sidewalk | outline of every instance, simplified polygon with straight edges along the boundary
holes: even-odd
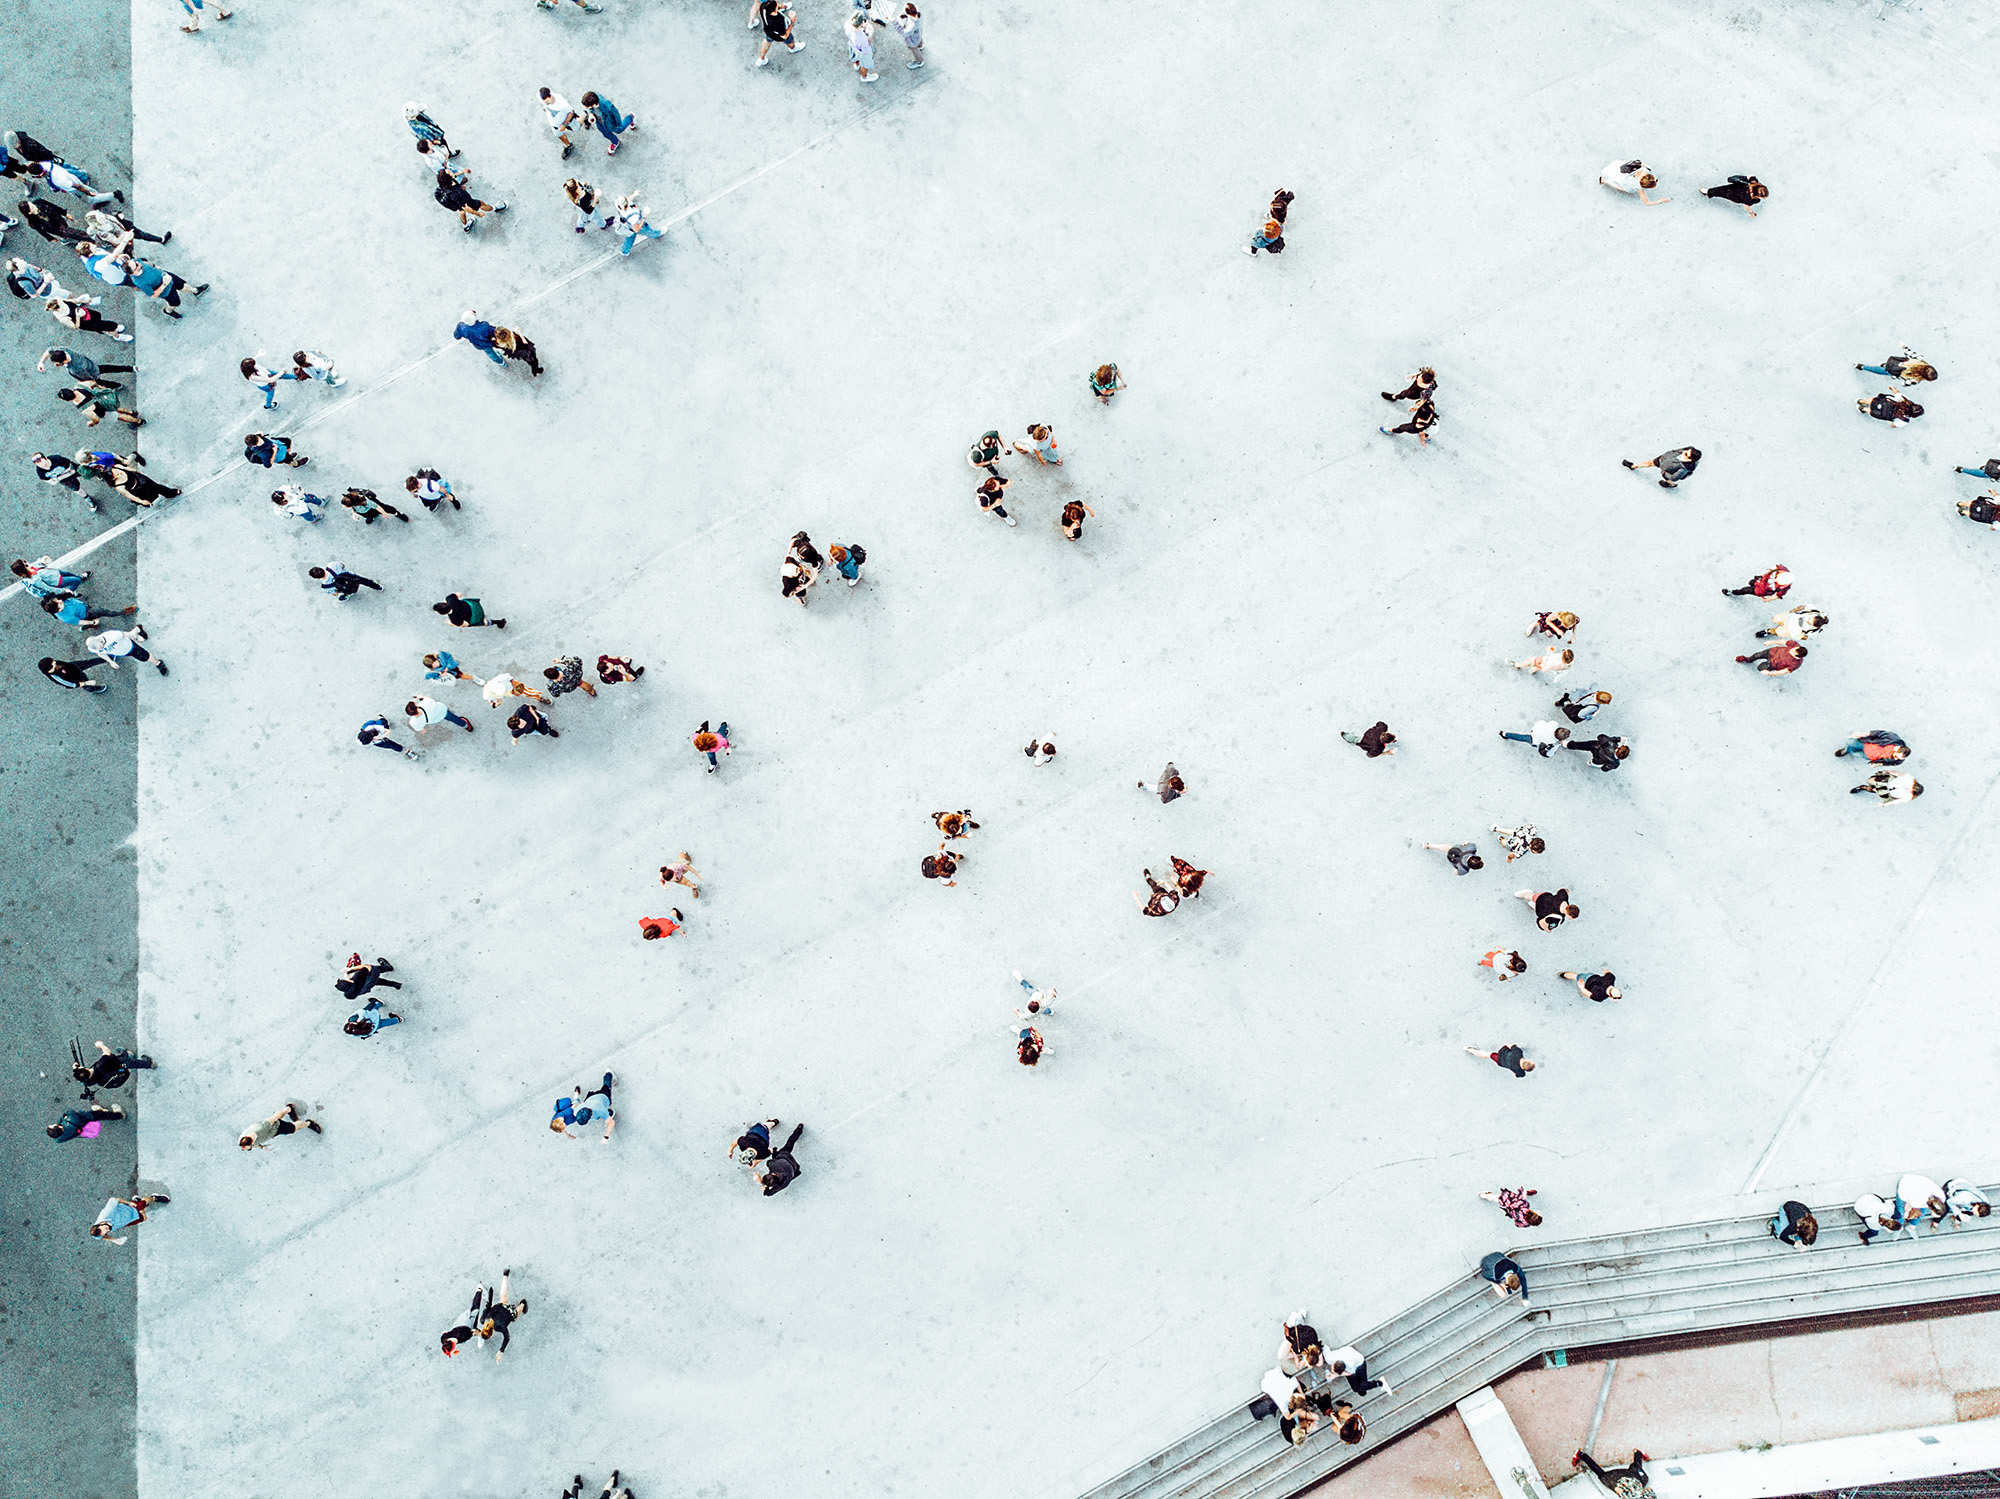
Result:
[[[1658,1469],[1675,1455],[1804,1442],[2000,1415],[2000,1311],[1621,1359],[1617,1363],[1593,1455],[1606,1464],[1626,1461],[1634,1447],[1644,1448]],[[1406,1496],[1500,1496],[1458,1415],[1449,1413],[1377,1455],[1344,1470],[1315,1492],[1316,1499],[1371,1499],[1387,1491]],[[1494,1386],[1547,1484],[1554,1485],[1571,1476],[1570,1457],[1586,1437],[1607,1365],[1586,1362],[1562,1369],[1536,1369],[1511,1376]]]

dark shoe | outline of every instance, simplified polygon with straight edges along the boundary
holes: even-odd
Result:
[[[141,1069],[153,1069],[155,1066],[153,1059],[148,1055],[141,1055],[132,1065]]]
[[[193,288],[191,294],[198,297],[210,288],[210,283],[201,283]]]
[[[1396,397],[1388,392],[1380,392],[1381,398],[1386,401],[1394,402]]]
[[[635,679],[643,674],[646,668],[643,666],[635,666],[633,669],[633,675]]]
[[[1666,489],[1672,489],[1676,487],[1674,483],[1667,480],[1663,479],[1659,481],[1659,487]]]
[[[168,231],[160,238],[163,245],[171,242],[173,236],[172,231]]]
[[[507,622],[504,618],[494,622],[495,626],[500,629],[506,629]]]
[[[323,1127],[315,1120],[308,1119],[304,1121],[305,1127],[309,1129],[316,1134],[323,1134]]]
[[[164,677],[169,674],[167,665],[163,662],[155,662],[156,667],[159,674]]]
[[[1621,460],[1622,465],[1628,470],[1632,470],[1636,468],[1635,463],[1629,460]]]
[[[1836,757],[1844,757],[1849,753],[1845,747],[1835,750]]]

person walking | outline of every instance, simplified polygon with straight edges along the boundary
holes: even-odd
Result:
[[[1500,731],[1499,735],[1502,739],[1531,745],[1541,757],[1548,758],[1554,749],[1568,741],[1572,731],[1551,719],[1535,722],[1527,733]]]
[[[1645,206],[1658,206],[1671,202],[1670,198],[1651,199],[1646,196],[1647,192],[1658,186],[1657,177],[1642,160],[1633,160],[1607,165],[1600,174],[1598,183],[1623,194],[1637,196]]]
[[[124,408],[119,405],[115,387],[82,386],[59,388],[55,394],[57,400],[75,407],[88,415],[87,427],[96,427],[108,415],[119,423],[134,429],[146,425],[143,417],[134,410]]]
[[[1079,540],[1083,532],[1083,521],[1086,515],[1095,518],[1095,512],[1086,502],[1073,498],[1065,503],[1058,522],[1061,531],[1065,538],[1074,541]]]
[[[1968,501],[1956,501],[1956,508],[1961,517],[1992,529],[2000,530],[2000,505],[1996,505],[1993,497],[2000,496],[2000,490],[1989,490],[1987,495],[1976,497]]]
[[[89,1101],[99,1089],[115,1090],[124,1086],[134,1070],[154,1070],[155,1064],[150,1056],[134,1053],[123,1047],[114,1050],[100,1040],[93,1043],[99,1055],[87,1063],[79,1043],[73,1039],[71,1046],[73,1079],[82,1085],[83,1097]]]
[[[1504,982],[1511,976],[1525,973],[1528,968],[1526,961],[1518,951],[1504,948],[1498,948],[1485,952],[1478,965],[1490,968],[1498,980]]]
[[[758,0],[753,9],[750,25],[752,29],[761,28],[763,35],[754,65],[760,68],[768,66],[770,46],[774,41],[784,43],[788,51],[795,54],[802,51],[804,47],[794,37],[795,11],[783,0]]]
[[[940,844],[941,849],[947,842],[962,840],[969,836],[970,831],[977,830],[982,826],[978,822],[970,820],[970,808],[954,811],[939,811],[932,814],[934,822],[946,842]]]
[[[540,86],[538,90],[539,104],[551,129],[561,148],[561,159],[566,160],[573,154],[574,146],[568,134],[569,127],[580,119],[574,107],[565,99],[546,86]]]
[[[1898,379],[1906,386],[1938,379],[1938,371],[1927,361],[1918,356],[1909,345],[1903,344],[1901,355],[1890,355],[1878,365],[1856,363],[1856,370]]]
[[[1393,428],[1378,426],[1378,431],[1384,435],[1415,434],[1419,439],[1420,447],[1427,446],[1429,439],[1429,429],[1438,421],[1438,413],[1432,400],[1425,398],[1407,413],[1407,418],[1403,423]]]
[[[1028,442],[1015,441],[1012,445],[1014,452],[1035,457],[1039,466],[1063,466],[1063,459],[1059,456],[1058,445],[1052,434],[1052,430],[1047,424],[1035,423],[1027,427]]]
[[[305,466],[311,461],[308,457],[295,451],[292,438],[285,436],[273,436],[261,433],[250,433],[244,437],[244,461],[270,469],[278,465],[297,468]]]
[[[1380,1388],[1388,1398],[1394,1398],[1395,1388],[1385,1380],[1369,1378],[1367,1360],[1353,1344],[1322,1352],[1322,1359],[1329,1373],[1346,1378],[1351,1393],[1360,1398]]]
[[[699,882],[702,876],[692,867],[691,856],[687,851],[682,851],[659,869],[661,885],[677,884],[690,889],[691,898],[699,899],[701,892]]]
[[[461,153],[451,147],[441,127],[415,103],[405,105],[404,116],[412,133],[421,145],[430,144],[441,150],[446,158],[455,157]]]
[[[455,511],[463,508],[452,491],[450,482],[442,478],[438,471],[428,468],[419,468],[416,473],[405,480],[406,491],[421,503],[428,512],[436,513],[442,504],[448,502]]]
[[[99,610],[75,593],[61,598],[47,598],[42,601],[42,612],[59,624],[69,624],[81,630],[95,630],[107,620],[127,620],[138,613],[138,604],[126,604],[122,610]]]
[[[454,330],[453,341],[466,341],[474,348],[486,354],[494,364],[504,365],[505,357],[496,346],[494,335],[497,331],[494,325],[480,318],[476,310],[466,309]]]
[[[988,429],[969,449],[967,457],[968,465],[976,469],[983,468],[990,477],[1000,478],[998,463],[1008,455],[1009,449],[998,429]]]
[[[807,606],[809,589],[817,580],[817,574],[794,556],[787,556],[781,564],[781,597],[795,600],[803,607]]]
[[[1906,1225],[1896,1213],[1890,1203],[1875,1193],[1864,1193],[1853,1203],[1853,1210],[1863,1224],[1858,1236],[1863,1245],[1870,1243],[1881,1234],[1895,1234],[1903,1231]]]
[[[648,223],[648,210],[641,206],[636,193],[619,196],[614,206],[614,217],[618,227],[624,231],[624,239],[620,254],[624,256],[630,255],[640,238],[657,239],[664,237],[664,232]]]
[[[1418,369],[1401,391],[1393,394],[1386,391],[1380,392],[1381,398],[1392,403],[1407,401],[1420,403],[1430,402],[1436,391],[1438,382],[1434,369],[1427,366]]]
[[[597,1499],[634,1499],[633,1492],[629,1485],[619,1489],[620,1470],[614,1469]],[[558,1499],[584,1499],[584,1483],[582,1474],[574,1475],[572,1484],[564,1490]],[[537,0],[538,4],[546,8],[555,8],[555,0]],[[585,4],[584,9],[589,12],[599,11],[601,7]]]
[[[486,1302],[483,1312],[475,1309],[472,1322],[473,1331],[483,1341],[489,1341],[497,1334],[500,1339],[500,1346],[495,1355],[496,1362],[502,1360],[510,1342],[512,1323],[527,1314],[529,1305],[525,1297],[517,1303],[509,1303],[510,1269],[503,1269],[502,1285],[497,1299],[489,1288],[482,1287]]]
[[[1518,1228],[1532,1228],[1542,1224],[1542,1216],[1530,1206],[1528,1199],[1538,1194],[1535,1188],[1523,1187],[1512,1189],[1487,1190],[1478,1194],[1480,1199],[1495,1202]]]
[[[1767,200],[1770,190],[1754,176],[1742,175],[1731,175],[1723,185],[1702,190],[1702,195],[1710,199],[1730,202],[1743,206],[1752,218],[1757,216],[1757,210],[1751,205]]]
[[[539,360],[537,347],[531,340],[517,330],[500,327],[494,330],[493,338],[495,346],[506,358],[527,364],[533,376],[538,377],[545,372]]]
[[[1186,788],[1184,781],[1170,760],[1159,776],[1153,788],[1162,804],[1167,804],[1185,794]],[[1143,780],[1135,783],[1142,791],[1148,788]]]
[[[1760,674],[1771,676],[1789,675],[1797,670],[1809,652],[1805,645],[1787,642],[1749,655],[1738,655],[1735,659],[1738,664],[1752,664]]]
[[[356,736],[357,741],[365,747],[376,747],[397,753],[408,759],[415,760],[421,757],[419,750],[405,747],[390,737],[391,726],[385,716],[379,714],[362,725]]]
[[[1861,784],[1850,789],[1850,794],[1872,793],[1885,805],[1912,801],[1923,794],[1923,785],[1909,774],[1886,771],[1876,771]]]
[[[94,237],[91,232],[73,223],[65,209],[33,195],[17,203],[23,219],[10,221],[8,227],[24,220],[28,226],[48,243],[80,243],[92,241]]]
[[[531,734],[555,738],[560,736],[560,732],[542,712],[532,703],[524,703],[508,717],[507,724],[510,735],[510,743],[516,743]]]
[[[380,998],[369,998],[361,1010],[350,1015],[343,1024],[342,1029],[345,1034],[361,1039],[366,1039],[389,1027],[403,1022],[399,1014],[385,1010]]]
[[[317,381],[326,383],[333,388],[346,384],[346,378],[339,374],[333,360],[325,354],[317,350],[301,349],[294,351],[291,377],[297,381]]]
[[[1721,590],[1725,596],[1741,596],[1748,595],[1760,598],[1784,599],[1792,586],[1791,575],[1783,563],[1779,563],[1762,573],[1753,577],[1741,588]]]
[[[1161,917],[1174,912],[1180,902],[1180,895],[1177,889],[1163,885],[1154,877],[1148,868],[1141,872],[1151,893],[1150,897],[1143,896],[1137,891],[1131,892],[1143,915],[1150,917]]]
[[[90,1236],[119,1245],[126,1244],[129,1235],[120,1235],[119,1231],[148,1221],[148,1209],[170,1203],[170,1197],[163,1193],[139,1196],[129,1200],[114,1196],[109,1198],[89,1230]]]
[[[1254,232],[1250,242],[1242,247],[1244,254],[1254,257],[1261,252],[1268,252],[1273,255],[1280,255],[1285,247],[1284,226],[1278,219],[1267,217],[1258,230]]]
[[[411,521],[409,516],[381,499],[371,490],[358,487],[351,487],[345,491],[340,500],[340,505],[367,525],[373,525],[377,519],[385,515],[407,524]]]
[[[1830,623],[1830,616],[1811,606],[1795,606],[1784,614],[1772,616],[1771,627],[1757,632],[1757,638],[1801,641],[1818,632]]]
[[[982,481],[975,493],[982,512],[1000,518],[1010,527],[1017,526],[1017,521],[1009,515],[1002,502],[1005,491],[1010,481],[1003,477],[995,476]]]
[[[91,679],[88,674],[98,663],[95,659],[64,661],[44,656],[38,661],[37,668],[43,675],[60,687],[71,690],[81,690],[94,694],[106,691],[108,685]]]
[[[104,1123],[127,1118],[124,1109],[116,1106],[101,1106],[91,1102],[86,1109],[72,1108],[64,1112],[57,1121],[46,1126],[45,1131],[49,1138],[60,1143],[80,1138],[94,1140],[99,1137]]]
[[[314,1119],[301,1117],[296,1104],[289,1102],[278,1111],[247,1129],[238,1137],[239,1148],[245,1151],[268,1148],[270,1141],[275,1138],[294,1134],[303,1129],[323,1135],[323,1127]]]
[[[276,386],[279,381],[296,380],[300,377],[294,370],[274,371],[262,366],[259,356],[244,357],[239,363],[239,371],[244,379],[263,395],[263,410],[275,409],[279,404],[276,398]]]
[[[850,588],[857,586],[860,579],[860,569],[867,559],[866,553],[859,543],[831,546],[828,555],[838,573]]]
[[[148,300],[160,302],[165,315],[174,320],[181,320],[181,294],[184,289],[191,298],[200,298],[210,287],[210,283],[191,284],[187,279],[151,263],[128,256],[118,257],[119,268],[137,293]]]
[[[1904,426],[1923,415],[1925,407],[1899,395],[1885,392],[1871,397],[1858,398],[1857,405],[1863,414],[1895,426]]]
[[[1594,765],[1602,772],[1608,773],[1618,768],[1630,755],[1630,747],[1621,736],[1600,734],[1590,741],[1573,740],[1565,746],[1568,750],[1589,754]]]
[[[49,365],[68,374],[76,381],[98,384],[110,389],[123,388],[117,384],[104,379],[106,374],[134,372],[134,366],[106,363],[102,364],[78,352],[59,347],[47,348],[35,368],[42,373]]]
[[[1513,1043],[1506,1043],[1498,1049],[1490,1052],[1476,1046],[1465,1046],[1466,1053],[1476,1056],[1483,1056],[1519,1079],[1525,1079],[1528,1073],[1536,1069],[1538,1063],[1525,1057],[1523,1048]]]
[[[542,675],[549,685],[547,689],[551,699],[579,690],[592,699],[596,696],[596,688],[584,677],[584,667],[581,658],[572,655],[554,657],[554,664],[543,669]]]
[[[344,963],[342,976],[334,981],[337,991],[349,998],[363,997],[379,986],[400,990],[403,986],[400,982],[387,979],[384,975],[395,971],[394,965],[385,958],[378,957],[372,964],[363,961],[357,951]]]
[[[1836,757],[1845,757],[1851,754],[1862,755],[1871,764],[1900,764],[1912,755],[1911,749],[1901,737],[1891,731],[1877,729],[1849,738],[1843,747],[1835,751]]]
[[[1519,1264],[1503,1252],[1497,1251],[1482,1257],[1479,1268],[1480,1277],[1490,1283],[1492,1294],[1503,1300],[1517,1294],[1525,1305],[1529,1300],[1526,1277]]]
[[[490,214],[504,212],[508,209],[508,202],[488,203],[475,196],[468,188],[469,170],[453,171],[448,165],[437,170],[433,195],[436,202],[457,215],[463,231],[469,232]]]
[[[1389,730],[1385,721],[1379,721],[1358,735],[1343,730],[1340,737],[1346,742],[1362,749],[1369,759],[1387,755],[1393,756],[1396,752],[1393,747],[1398,738]]]
[[[1622,1000],[1622,989],[1616,986],[1615,977],[1611,970],[1607,969],[1599,973],[1581,974],[1575,971],[1560,971],[1560,977],[1574,982],[1583,997],[1597,1003]]]
[[[1024,747],[1023,752],[1033,766],[1045,765],[1056,757],[1057,749],[1052,740],[1037,737],[1033,739]]]
[[[924,65],[923,52],[923,34],[921,24],[921,13],[915,3],[905,3],[902,8],[893,18],[893,24],[906,45],[911,59],[905,66],[911,70],[921,69]]]
[[[97,310],[101,298],[80,294],[75,296],[59,295],[45,301],[45,309],[62,325],[76,330],[102,334],[122,343],[134,343],[134,335],[121,323],[107,318]]]
[[[942,880],[946,888],[955,887],[956,883],[955,877],[959,864],[964,856],[945,851],[932,855],[926,855],[920,862],[920,872],[926,880]]]
[[[166,663],[150,654],[143,643],[148,638],[144,627],[136,624],[129,631],[116,629],[108,630],[85,638],[84,645],[91,654],[117,671],[119,659],[129,659],[144,664],[151,664],[163,678],[169,674]]]
[[[1461,877],[1470,872],[1484,867],[1484,860],[1478,855],[1476,845],[1471,843],[1448,845],[1425,842],[1422,847],[1426,850],[1443,852],[1453,870]]]
[[[70,295],[52,273],[17,256],[9,259],[6,263],[8,288],[15,296],[23,300],[47,301],[66,298]]]
[[[109,470],[108,481],[112,490],[139,508],[149,508],[161,499],[171,499],[183,493],[180,488],[160,484],[136,466],[144,463],[143,458],[135,452],[129,456],[116,457]],[[82,466],[82,458],[79,454],[78,463]]]
[[[1961,1179],[1949,1178],[1943,1183],[1948,1215],[1955,1227],[1965,1227],[1971,1220],[1989,1217],[1992,1211],[1990,1200],[1977,1186]]]
[[[804,1123],[798,1123],[793,1129],[783,1145],[774,1149],[764,1162],[762,1172],[753,1171],[750,1179],[761,1187],[763,1196],[769,1197],[788,1187],[801,1173],[801,1168],[794,1154],[794,1149],[805,1130]]]
[[[690,738],[698,753],[707,758],[707,774],[715,774],[718,768],[718,755],[727,756],[732,750],[727,722],[723,720],[716,730],[710,730],[709,720],[703,720],[698,728]]]
[[[746,1168],[751,1168],[771,1155],[771,1134],[781,1125],[781,1119],[772,1118],[750,1124],[734,1139],[724,1153]]]
[[[281,514],[316,524],[323,519],[317,511],[325,506],[325,500],[321,497],[307,493],[297,486],[287,485],[271,492],[271,501]]]
[[[1606,1491],[1621,1499],[1642,1499],[1653,1492],[1643,1464],[1650,1459],[1648,1454],[1635,1448],[1629,1465],[1615,1469],[1604,1469],[1586,1452],[1580,1449],[1572,1456],[1572,1468],[1587,1467]]]
[[[1652,460],[1636,463],[1630,460],[1620,460],[1627,470],[1655,469],[1660,473],[1659,487],[1673,489],[1693,474],[1702,456],[1701,451],[1693,446],[1662,453]]]
[[[1954,471],[1958,473],[2000,482],[2000,458],[1988,458],[1979,468],[1970,468],[1960,465],[1954,466]]]
[[[1023,1024],[1015,1024],[1008,1027],[1016,1036],[1017,1060],[1022,1066],[1036,1067],[1047,1050],[1046,1041],[1035,1026]]]
[[[407,721],[414,731],[421,734],[437,723],[451,723],[469,733],[475,730],[470,720],[453,712],[446,704],[421,693],[404,704]]]
[[[1507,659],[1505,663],[1517,670],[1543,673],[1550,679],[1571,668],[1575,659],[1575,650],[1566,647],[1552,646],[1541,654],[1523,659]]]
[[[10,563],[8,572],[19,581],[26,592],[39,599],[67,596],[92,575],[88,571],[71,572],[60,567],[52,558],[44,556],[31,563],[17,558]]]
[[[648,941],[659,940],[675,935],[681,931],[685,919],[677,908],[670,908],[670,917],[642,917],[639,922],[642,938]]]
[[[636,665],[628,658],[600,655],[597,661],[597,675],[600,683],[610,685],[637,681],[646,668]]]
[[[1798,1252],[1805,1252],[1815,1243],[1818,1235],[1818,1223],[1808,1206],[1802,1202],[1786,1200],[1771,1221],[1769,1231],[1780,1242],[1791,1246]]]
[[[863,5],[852,10],[843,26],[852,62],[861,82],[875,82],[879,75],[872,70],[873,54],[872,50],[873,28],[888,24],[877,18]]]
[[[609,208],[602,207],[604,200],[597,188],[576,178],[570,178],[564,184],[565,194],[576,212],[575,233],[583,234],[592,226],[609,231],[617,221]]]
[[[126,201],[124,194],[120,190],[101,191],[95,188],[89,173],[58,158],[51,158],[35,163],[35,172],[47,185],[51,191],[76,196],[96,208],[113,201],[122,204]]]
[[[381,591],[381,585],[374,580],[348,570],[338,562],[308,569],[308,577],[318,582],[322,590],[340,603],[348,602],[364,588]]]
[[[1943,1188],[1938,1183],[1917,1173],[1906,1173],[1899,1179],[1894,1202],[1894,1212],[1913,1228],[1917,1223],[1928,1222],[1933,1233],[1950,1212]]]
[[[37,452],[30,455],[39,481],[63,488],[78,496],[93,513],[101,508],[95,499],[83,491],[80,480],[80,471],[76,464],[61,455],[50,455]]]
[[[1205,879],[1213,871],[1198,869],[1180,857],[1170,855],[1170,861],[1175,872],[1176,885],[1180,896],[1184,899],[1198,899]]]
[[[629,130],[636,130],[640,127],[635,117],[623,114],[611,100],[591,91],[583,94],[580,101],[586,118],[609,143],[606,155],[615,155],[620,147],[622,134]]]
[[[1554,706],[1573,724],[1588,722],[1613,701],[1613,693],[1590,688],[1567,690],[1556,700]]]
[[[1568,890],[1564,888],[1554,892],[1525,890],[1515,891],[1515,895],[1533,908],[1537,927],[1545,932],[1552,932],[1566,920],[1574,920],[1580,916],[1580,909],[1570,902]]]
[[[1580,618],[1572,611],[1538,611],[1525,632],[1527,639],[1539,635],[1548,636],[1563,644],[1573,644],[1575,633],[1580,624]]]
[[[490,626],[504,630],[508,622],[505,618],[489,619],[480,599],[462,597],[455,593],[449,593],[444,600],[431,606],[433,612],[446,618],[454,627],[473,628]]]
[[[574,1085],[571,1097],[557,1100],[555,1115],[551,1122],[551,1130],[572,1139],[580,1139],[597,1120],[605,1122],[601,1142],[608,1143],[615,1128],[616,1118],[612,1102],[613,1073],[606,1071],[599,1087],[586,1094],[580,1084]]]
[[[1016,970],[1011,974],[1027,996],[1025,1008],[1017,1008],[1015,1014],[1025,1021],[1050,1013],[1053,1000],[1057,997],[1058,989],[1042,990]]]
[[[1115,363],[1105,363],[1096,368],[1089,378],[1089,386],[1092,394],[1101,405],[1108,405],[1117,393],[1128,387]]]
[[[537,690],[503,672],[486,679],[482,686],[482,696],[489,707],[498,708],[510,698],[518,697],[527,698],[537,703],[546,704],[550,701]]]

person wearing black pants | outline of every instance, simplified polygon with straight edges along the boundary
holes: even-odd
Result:
[[[379,986],[399,990],[404,986],[399,982],[387,979],[381,976],[396,970],[386,958],[379,958],[372,964],[364,963],[357,952],[352,955],[345,966],[343,977],[334,981],[337,991],[349,998],[361,998]]]
[[[72,1041],[72,1077],[83,1086],[85,1098],[91,1098],[97,1089],[116,1089],[125,1085],[134,1069],[152,1070],[155,1065],[150,1056],[135,1054],[121,1047],[115,1051],[100,1041],[93,1043],[101,1056],[86,1064],[80,1045]]]
[[[1382,399],[1392,402],[1407,401],[1425,401],[1432,398],[1437,387],[1437,379],[1431,367],[1423,367],[1414,374],[1406,388],[1397,393],[1380,392]]]
[[[1587,1452],[1580,1449],[1573,1456],[1572,1467],[1586,1467],[1607,1490],[1617,1493],[1619,1482],[1628,1479],[1636,1480],[1642,1491],[1648,1480],[1643,1465],[1650,1457],[1640,1449],[1634,1449],[1631,1462],[1627,1466],[1608,1470],[1599,1465]]]
[[[801,1122],[795,1126],[783,1145],[772,1152],[762,1172],[753,1172],[751,1179],[762,1186],[763,1195],[770,1196],[790,1185],[801,1174],[801,1168],[792,1151],[806,1128]]]

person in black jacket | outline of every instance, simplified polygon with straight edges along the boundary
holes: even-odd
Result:
[[[381,976],[396,970],[386,958],[379,958],[372,964],[362,962],[359,953],[351,955],[344,968],[343,976],[335,981],[335,988],[347,998],[360,998],[379,986],[400,990],[404,986],[399,982],[387,979]]]
[[[1495,1251],[1484,1256],[1479,1267],[1481,1277],[1491,1283],[1494,1296],[1502,1298],[1518,1294],[1525,1304],[1529,1299],[1525,1275],[1520,1266],[1503,1252]]]
[[[1771,1220],[1770,1231],[1782,1243],[1792,1245],[1798,1252],[1804,1252],[1816,1242],[1818,1227],[1816,1219],[1807,1206],[1801,1202],[1789,1200],[1783,1203],[1780,1212]]]
[[[465,171],[453,172],[448,165],[437,170],[434,198],[439,204],[458,215],[462,229],[468,232],[489,213],[504,212],[508,206],[505,201],[495,204],[489,204],[478,199],[468,191],[465,185],[470,175]]]
[[[786,1188],[801,1174],[801,1168],[793,1153],[794,1148],[806,1128],[799,1122],[794,1128],[782,1146],[773,1150],[767,1160],[762,1171],[752,1173],[751,1180],[761,1186],[763,1195],[768,1197]]]
[[[155,1065],[150,1056],[136,1055],[122,1048],[115,1051],[100,1041],[93,1043],[101,1056],[86,1063],[79,1044],[73,1040],[71,1049],[73,1058],[72,1077],[84,1087],[83,1097],[90,1099],[98,1089],[116,1089],[124,1086],[134,1069],[151,1070]]]
[[[48,242],[65,241],[74,243],[90,241],[89,232],[75,225],[61,207],[32,196],[18,204],[27,225]]]
[[[1392,402],[1408,400],[1421,401],[1429,400],[1434,395],[1438,382],[1432,367],[1422,367],[1414,374],[1406,387],[1398,393],[1380,392],[1382,399]]]
[[[503,1269],[503,1278],[499,1296],[495,1298],[490,1289],[482,1287],[487,1301],[483,1314],[478,1312],[476,1298],[473,1326],[474,1332],[483,1340],[490,1340],[497,1332],[502,1343],[495,1356],[497,1362],[503,1358],[511,1337],[511,1322],[527,1314],[528,1304],[526,1299],[510,1305],[507,1299],[511,1269]]]
[[[1924,414],[1924,407],[1901,396],[1884,392],[1868,398],[1857,398],[1857,406],[1865,414],[1873,418],[1896,425],[1904,425]]]
[[[1433,400],[1425,395],[1409,413],[1406,421],[1394,428],[1378,427],[1378,431],[1384,435],[1413,434],[1419,436],[1420,446],[1427,445],[1429,428],[1439,419]]]
[[[1725,184],[1703,190],[1703,196],[1712,199],[1732,202],[1744,207],[1751,216],[1756,216],[1756,209],[1750,205],[1766,200],[1770,190],[1754,176],[1731,175]]]
[[[1621,737],[1602,734],[1589,741],[1572,740],[1564,748],[1590,754],[1594,765],[1602,771],[1607,773],[1616,769],[1621,762],[1630,756],[1630,748]]]
[[[1369,758],[1376,758],[1385,755],[1393,755],[1395,751],[1392,746],[1397,742],[1397,737],[1389,730],[1385,721],[1379,721],[1359,735],[1344,731],[1341,736],[1344,741],[1362,748]]]
[[[100,663],[94,658],[75,661],[59,661],[52,658],[42,658],[37,663],[39,672],[61,687],[72,690],[80,689],[87,692],[98,693],[107,690],[107,684],[95,681],[88,676],[88,672]]]

